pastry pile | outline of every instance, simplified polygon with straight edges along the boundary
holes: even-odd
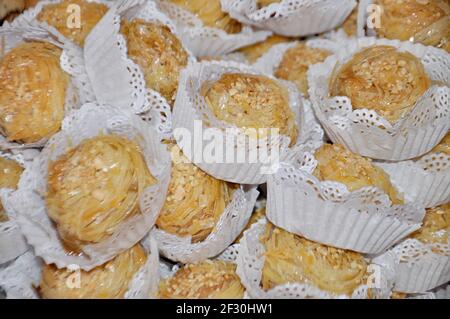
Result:
[[[0,241],[0,284],[8,298],[159,298],[163,299],[246,298],[433,298],[444,295],[450,280],[450,4],[443,0],[373,0],[370,13],[367,1],[339,0],[334,7],[329,1],[243,0],[178,0],[12,0],[0,5]]]

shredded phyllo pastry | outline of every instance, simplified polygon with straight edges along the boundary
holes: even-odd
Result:
[[[261,207],[261,208],[254,210],[245,228],[244,229],[235,241],[235,243],[238,243],[240,241],[244,234],[244,232],[251,228],[252,225],[257,222],[266,215],[266,207]]]
[[[144,265],[147,259],[147,254],[139,244],[121,253],[108,262],[89,271],[77,270],[59,269],[54,265],[44,265],[42,273],[41,282],[38,290],[43,298],[52,299],[118,299],[124,297],[134,276]]]
[[[275,73],[276,77],[294,82],[301,93],[308,97],[308,86],[307,73],[310,66],[317,63],[323,62],[332,53],[327,50],[316,48],[311,48],[300,42],[297,46],[286,51],[280,64]]]
[[[420,60],[410,53],[397,51],[396,47],[386,46],[373,46],[364,49],[354,55],[352,59],[342,66],[336,67],[330,79],[330,96],[346,96],[350,98],[354,109],[365,108],[375,110],[379,115],[392,122],[397,121],[409,111],[430,86],[430,81]]]
[[[80,46],[83,46],[86,38],[91,31],[106,13],[108,9],[106,5],[94,2],[83,0],[64,0],[58,3],[50,4],[43,7],[42,11],[38,15],[38,20],[44,22],[57,29],[60,33]],[[79,12],[80,14],[79,19],[73,15]]]
[[[347,36],[351,37],[356,36],[357,30],[358,7],[359,6],[356,6],[351,13],[344,22],[342,26],[343,29]]]
[[[440,244],[447,245],[449,244],[448,240],[450,232],[450,203],[431,209],[427,209],[424,219],[422,223],[422,227],[411,235],[411,237],[420,241],[427,244]]]
[[[60,157],[49,165],[48,180],[47,207],[50,218],[55,221],[61,238],[69,250],[79,253],[81,246],[100,242],[112,234],[124,220],[140,213],[139,200],[143,190],[156,182],[149,170],[139,147],[135,142],[116,136],[105,135],[86,140]]]
[[[14,161],[10,160],[0,157],[0,188],[16,189],[18,183],[21,175],[23,171],[23,169],[19,164]],[[4,222],[8,219],[6,214],[0,201],[0,222]]]
[[[0,132],[10,141],[25,143],[32,143],[51,136],[59,130],[63,119],[66,93],[69,82],[69,76],[60,68],[60,60],[61,50],[52,44],[41,42],[28,42],[19,45],[8,52],[0,61]]]
[[[159,297],[165,299],[238,299],[243,298],[244,292],[244,288],[235,272],[236,266],[232,263],[221,261],[213,261],[207,260],[197,264],[187,264],[180,269],[171,277],[161,282],[159,290]]]
[[[290,42],[290,38],[278,35],[273,35],[268,38],[264,41],[242,48],[238,51],[245,55],[246,59],[251,63],[253,63],[260,57],[264,54],[272,47],[277,44]]]
[[[427,45],[436,46],[445,48],[449,41],[450,37],[450,9],[449,2],[444,0],[376,0],[377,4],[381,5],[382,9],[380,28],[376,30],[378,35],[391,39],[398,39],[404,41],[412,41],[421,43]]]
[[[209,27],[218,28],[223,30],[227,33],[232,34],[239,33],[242,29],[241,23],[231,18],[227,13],[222,11],[221,7],[220,0],[208,0],[207,3],[203,0],[167,0],[170,2],[188,11],[197,16],[203,23],[205,27]]]
[[[184,237],[191,236],[193,242],[203,241],[210,234],[215,227],[226,206],[231,202],[233,193],[237,185],[216,179],[201,170],[189,161],[182,153],[178,146],[172,145],[170,146],[173,162],[172,172],[167,197],[164,206],[157,220],[156,225],[161,229],[169,233]]]
[[[450,133],[447,133],[443,140],[430,151],[430,153],[443,153],[450,156]]]
[[[313,173],[319,180],[324,181],[328,180],[342,183],[347,186],[350,192],[369,186],[376,187],[388,195],[393,204],[403,204],[403,199],[392,184],[388,175],[380,168],[372,164],[370,159],[362,157],[349,151],[340,145],[325,144],[316,151],[314,155],[318,163],[316,168]]]
[[[177,89],[180,72],[188,63],[188,55],[178,38],[173,34],[168,27],[158,23],[145,21],[140,19],[135,19],[131,21],[122,21],[121,26],[121,32],[124,36],[127,42],[128,55],[133,61],[139,65],[144,74],[147,87],[161,93],[169,103],[172,103]]]
[[[367,278],[367,263],[361,254],[346,250],[331,247],[310,241],[304,238],[281,229],[269,224],[266,229],[265,234],[261,237],[261,241],[265,246],[265,261],[262,274],[262,285],[263,289],[268,290],[278,285],[289,283],[307,283],[315,286],[322,290],[335,294],[342,294],[351,295],[358,286],[366,284]]]
[[[266,129],[279,129],[281,135],[290,137],[292,145],[296,143],[298,135],[298,128],[293,111],[290,109],[289,96],[288,90],[280,85],[275,81],[264,76],[246,74],[231,73],[227,74],[223,74],[220,79],[214,82],[206,83],[202,87],[201,92],[216,118],[227,123],[234,125],[245,130],[250,128],[255,129],[263,128]]]

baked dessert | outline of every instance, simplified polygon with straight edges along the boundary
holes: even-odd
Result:
[[[375,111],[384,118],[391,122],[396,122],[412,109],[416,102],[430,86],[430,80],[421,61],[409,52],[401,52],[391,46],[378,45],[365,48],[356,54],[344,65],[336,67],[331,76],[329,85],[330,91],[330,96],[346,96],[350,98],[354,109],[366,108]]]
[[[84,245],[98,243],[107,238],[127,219],[140,213],[139,198],[145,189],[156,182],[148,168],[139,146],[133,141],[115,135],[101,135],[86,140],[68,151],[57,159],[49,164],[48,179],[48,190],[46,196],[46,204],[49,217],[55,222],[61,239],[69,251],[79,252]]]
[[[342,28],[346,34],[347,36],[352,37],[356,36],[357,32],[357,28],[358,8],[358,4],[353,10],[351,13],[344,22],[342,26]]]
[[[398,39],[404,41],[413,41],[427,45],[441,47],[445,49],[449,42],[450,36],[450,2],[446,0],[425,0],[421,1],[413,0],[377,0],[374,2],[382,7],[382,12],[380,24],[380,28],[376,29],[377,35],[390,39]]]
[[[156,22],[147,22],[141,19],[134,19],[131,21],[122,21],[121,26],[121,34],[126,38],[128,56],[139,66],[144,74],[147,87],[159,92],[169,103],[173,103],[178,85],[179,76],[181,71],[188,63],[188,55],[178,38],[172,33],[168,27]]]
[[[235,34],[241,32],[242,28],[241,23],[236,20],[232,19],[227,13],[222,11],[221,7],[220,0],[209,0],[206,6],[205,1],[199,0],[167,0],[170,2],[190,12],[200,19],[205,27],[211,27],[221,29],[230,34]]]
[[[292,145],[296,143],[298,135],[298,126],[297,126],[294,113],[290,108],[289,94],[287,89],[276,81],[261,75],[257,75],[237,73],[228,73],[221,76],[217,81],[204,83],[200,93],[203,95],[207,104],[213,112],[214,116],[220,120],[243,129],[276,128],[280,129],[280,134],[289,137]]]
[[[265,260],[262,273],[262,278],[261,283],[264,290],[268,290],[276,286],[288,283],[303,283],[310,284],[324,291],[334,294],[340,295],[342,294],[350,296],[360,285],[366,284],[367,278],[367,263],[361,254],[351,251],[331,247],[316,243],[272,225],[268,224],[265,232],[261,239],[265,247]]]
[[[162,281],[159,290],[159,297],[165,299],[238,299],[243,298],[244,292],[244,288],[235,272],[236,268],[234,264],[228,262],[207,260],[196,264],[186,264],[171,277]]]
[[[134,276],[144,265],[147,259],[147,254],[141,246],[138,244],[119,254],[111,260],[100,266],[88,271],[79,270],[79,278],[74,280],[75,273],[65,268],[59,269],[54,265],[44,265],[40,285],[38,289],[42,298],[51,299],[118,299],[124,297]]]
[[[418,240],[426,244],[436,244],[449,245],[450,223],[450,203],[449,203],[433,208],[427,210],[424,218],[422,222],[422,227],[411,235],[410,237]]]
[[[9,142],[28,143],[33,143],[50,137],[59,130],[64,116],[66,94],[70,79],[68,75],[61,69],[60,64],[61,49],[52,44],[44,42],[25,42],[13,48],[0,59],[0,132]]]
[[[20,177],[24,169],[17,163],[15,161],[0,157],[0,189],[4,188],[11,189],[16,189],[19,182]],[[3,222],[9,220],[0,201],[0,222]]]
[[[63,35],[78,45],[82,47],[86,38],[91,31],[106,13],[109,8],[105,5],[100,3],[83,0],[62,0],[61,2],[45,5],[37,17],[38,20],[46,23],[55,28]],[[80,26],[77,25],[78,20],[73,18],[76,11],[72,9],[74,5],[78,6],[80,14],[79,20]]]
[[[216,179],[201,170],[189,161],[183,154],[178,145],[170,145],[173,162],[170,182],[167,197],[164,205],[156,222],[158,228],[172,234],[182,237],[190,236],[193,242],[198,242],[204,240],[213,230],[223,212],[227,205],[231,202],[233,193],[237,185]]]
[[[316,151],[314,155],[318,163],[313,173],[320,181],[332,181],[339,182],[347,186],[350,192],[355,191],[364,187],[371,186],[376,187],[388,195],[393,204],[403,204],[403,198],[398,192],[392,184],[388,175],[380,168],[372,164],[371,160],[350,152],[342,146],[337,144],[324,144]]]
[[[291,40],[290,38],[278,35],[272,35],[264,41],[253,44],[240,49],[239,50],[240,53],[244,54],[249,63],[254,63],[260,57],[264,54],[272,47],[277,44],[290,42]]]
[[[275,72],[275,76],[282,79],[294,82],[301,93],[306,97],[308,97],[308,86],[307,73],[311,65],[322,62],[332,53],[324,49],[308,47],[305,43],[299,43],[298,45],[286,51],[280,64]]]
[[[8,15],[13,14],[19,13],[24,9],[25,5],[25,0],[8,0],[6,1],[2,1],[0,4],[0,21],[8,17]]]

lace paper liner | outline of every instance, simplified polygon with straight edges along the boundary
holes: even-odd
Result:
[[[221,0],[222,9],[230,14],[230,16],[244,23],[252,25],[260,28],[267,29],[281,35],[294,37],[305,36],[320,33],[331,30],[342,24],[352,11],[356,5],[356,1],[352,0],[283,0],[278,3],[274,3],[259,9],[257,9],[257,0]]]
[[[389,174],[391,180],[398,190],[404,194],[407,202],[415,203],[427,208],[435,207],[450,201],[450,156],[444,153],[432,153],[424,156],[417,160],[413,160],[398,162],[374,162]]]
[[[179,32],[183,43],[187,47],[198,57],[209,56],[219,56],[230,53],[240,48],[259,42],[263,41],[273,33],[264,30],[254,31],[251,27],[243,26],[241,32],[236,34],[229,34],[219,28],[205,27],[199,18],[190,12],[171,3],[163,1],[157,1],[158,7],[174,21]]]
[[[26,169],[21,178],[18,189],[11,197],[11,203],[18,215],[17,220],[29,244],[33,246],[37,255],[43,258],[48,264],[55,263],[58,268],[66,267],[71,264],[78,264],[82,270],[89,270],[111,259],[119,253],[131,247],[146,235],[154,224],[164,202],[170,178],[170,158],[166,149],[161,143],[157,134],[135,115],[110,106],[91,103],[84,105],[81,109],[70,114],[64,121],[62,131],[54,136],[47,144],[43,151],[35,160],[32,166]],[[107,239],[97,244],[91,244],[83,247],[83,255],[70,255],[66,254],[55,227],[47,214],[45,202],[45,195],[47,188],[48,163],[66,152],[68,148],[74,147],[86,139],[102,133],[114,134],[136,141],[140,146],[143,154],[153,176],[157,179],[158,183],[145,189],[140,199],[140,206],[142,214],[128,219]]]
[[[448,285],[444,285],[444,286],[437,289],[433,292],[437,300],[438,299],[450,299],[450,284],[446,284]]]
[[[263,290],[260,285],[265,258],[265,249],[263,243],[260,242],[260,238],[264,232],[266,225],[266,220],[263,218],[251,226],[249,230],[245,231],[240,243],[238,256],[236,261],[237,265],[237,273],[247,291],[248,297],[259,299],[322,299],[345,299],[349,298],[356,299],[365,299],[369,298],[369,288],[372,292],[374,298],[387,298],[390,293],[389,285],[384,273],[383,268],[380,272],[381,280],[385,288],[372,289],[366,285],[361,285],[355,290],[351,296],[343,295],[335,295],[322,290],[311,284],[305,283],[292,283],[279,285],[267,291]]]
[[[329,57],[322,63],[313,65],[308,71],[309,93],[316,115],[333,142],[343,144],[354,153],[380,160],[404,160],[420,156],[431,150],[445,135],[450,127],[450,110],[449,101],[450,89],[448,85],[450,81],[450,55],[438,49],[408,42],[370,38],[361,38],[347,41],[335,55]],[[448,86],[442,86],[432,85],[417,102],[412,110],[396,123],[392,124],[372,110],[362,109],[353,110],[350,99],[344,96],[329,98],[328,80],[336,65],[345,63],[352,55],[361,49],[373,45],[388,45],[396,47],[401,51],[407,51],[419,58],[422,62],[431,80],[444,83]]]
[[[382,191],[375,187],[364,187],[350,193],[344,184],[331,181],[320,181],[312,174],[317,165],[317,161],[311,153],[306,152],[293,164],[283,164],[276,174],[269,176],[267,183],[268,193],[266,214],[268,219],[276,225],[288,231],[305,237],[311,240],[335,247],[357,251],[362,253],[375,254],[382,252],[411,233],[419,228],[425,212],[424,208],[418,208],[416,204],[396,205],[391,206],[390,198]]]
[[[28,21],[23,19],[19,19],[19,22],[11,25],[6,22],[0,29],[0,38],[3,37],[5,45],[4,50],[5,54],[18,45],[23,42],[32,40],[45,41],[54,44],[63,50],[60,63],[63,70],[71,76],[71,79],[67,89],[64,108],[65,108],[65,114],[79,108],[79,92],[77,88],[76,82],[69,71],[64,67],[64,56],[70,54],[72,48],[71,44],[55,37],[50,31],[34,21]],[[27,143],[25,144],[13,142],[8,142],[6,138],[0,134],[0,149],[18,150],[30,148],[37,148],[41,147],[47,142],[48,138],[45,138],[33,143]]]
[[[214,177],[231,182],[246,184],[260,184],[265,182],[268,175],[277,170],[279,164],[277,160],[265,163],[264,160],[257,160],[251,163],[249,154],[259,154],[255,147],[265,147],[270,155],[274,151],[279,151],[279,160],[282,161],[294,156],[301,149],[311,147],[323,139],[323,132],[318,124],[313,121],[314,115],[305,114],[304,102],[294,84],[290,82],[279,80],[269,75],[265,75],[278,82],[289,90],[290,106],[294,113],[300,129],[298,143],[289,149],[289,138],[285,136],[271,136],[259,139],[256,143],[249,143],[246,137],[239,128],[225,123],[216,119],[207,105],[204,98],[199,92],[201,87],[204,82],[218,79],[222,74],[234,72],[252,74],[261,74],[261,72],[246,65],[228,61],[213,61],[193,64],[182,72],[173,112],[173,121],[174,129],[181,133],[174,134],[175,139],[189,160]],[[240,163],[209,163],[196,155],[202,155],[205,148],[202,136],[210,136],[213,132],[223,143],[225,151],[238,150],[245,154],[245,159]],[[199,123],[203,124],[199,133],[195,125]]]
[[[259,193],[254,186],[247,190],[240,188],[234,192],[232,200],[226,207],[213,230],[204,241],[192,243],[190,237],[180,237],[166,232],[155,227],[152,231],[152,234],[158,242],[159,249],[162,254],[171,260],[186,263],[195,263],[218,255],[230,246],[246,226],[253,210],[257,198]]]
[[[450,248],[448,245],[436,244],[425,244],[415,239],[408,238],[385,253],[374,259],[374,263],[385,263],[396,269],[396,274],[394,282],[394,290],[409,293],[424,293],[445,283],[450,281]]]
[[[35,299],[39,298],[37,291],[34,287],[38,287],[40,280],[42,263],[41,259],[37,257],[30,251],[29,251],[19,257],[6,267],[0,269],[0,285],[6,293],[6,299]]]
[[[0,285],[6,292],[8,299],[39,299],[40,297],[35,288],[39,286],[41,278],[41,270],[43,266],[42,260],[31,252],[27,252],[5,268],[0,270]],[[147,261],[133,277],[129,284],[129,288],[124,297],[126,299],[146,299],[150,296],[155,295],[159,280],[159,257],[158,253],[150,253],[158,251],[156,242],[152,239],[150,251],[146,246],[148,255]]]

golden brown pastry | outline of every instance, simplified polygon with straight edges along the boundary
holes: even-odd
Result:
[[[358,7],[359,6],[356,6],[351,13],[344,22],[342,26],[343,29],[347,36],[352,37],[356,36],[357,30]]]
[[[241,23],[236,20],[232,19],[227,13],[222,11],[221,7],[220,0],[208,0],[207,5],[204,0],[167,0],[170,2],[190,12],[203,22],[204,26],[209,27],[218,28],[223,30],[227,33],[232,34],[238,33],[241,31],[242,27]]]
[[[375,111],[389,121],[394,122],[398,120],[410,110],[430,86],[430,81],[420,60],[409,52],[401,52],[390,46],[371,46],[362,50],[354,55],[349,62],[335,69],[330,80],[330,96],[346,96],[350,98],[354,109],[367,108]]]
[[[163,299],[238,299],[243,298],[244,292],[244,288],[235,272],[236,268],[234,264],[222,261],[213,261],[207,260],[197,264],[187,264],[180,269],[171,277],[161,282],[159,290],[159,297]]]
[[[239,50],[246,58],[250,63],[253,63],[275,45],[282,43],[286,43],[292,40],[290,38],[278,35],[272,35],[264,41],[250,45],[240,49]]]
[[[450,37],[450,8],[449,1],[443,0],[376,0],[375,3],[381,5],[382,9],[380,28],[376,30],[378,35],[390,39],[398,39],[404,41],[411,41],[418,42],[423,44],[445,48],[449,41]]]
[[[4,18],[13,13],[21,12],[24,9],[25,5],[25,1],[23,0],[2,0],[0,3],[0,20],[4,19]]]
[[[173,103],[176,93],[180,72],[188,64],[188,55],[178,38],[173,34],[168,27],[158,23],[145,21],[140,19],[135,19],[131,21],[122,21],[121,28],[121,32],[124,36],[127,42],[127,49],[128,55],[133,61],[139,65],[144,74],[147,87],[161,93],[169,103]]]
[[[372,164],[371,160],[350,152],[342,146],[337,144],[325,144],[317,150],[314,155],[318,163],[316,168],[312,174],[322,181],[328,180],[342,183],[347,186],[349,191],[354,191],[367,186],[373,186],[378,188],[388,195],[393,204],[403,204],[403,199],[391,183],[388,175],[380,168]]]
[[[422,227],[411,235],[410,237],[418,240],[426,244],[438,244],[449,245],[448,238],[450,231],[450,203],[448,203],[437,207],[426,210],[425,218],[422,222]]]
[[[201,170],[189,161],[182,153],[178,146],[171,144],[170,148],[173,159],[173,164],[167,198],[158,218],[156,224],[159,228],[169,233],[184,237],[191,236],[193,242],[203,241],[210,234],[215,227],[226,206],[230,203],[234,191],[237,185],[216,179]]]
[[[335,248],[316,243],[272,225],[268,224],[265,233],[261,238],[261,242],[265,244],[265,261],[262,273],[262,285],[263,289],[268,290],[278,285],[289,283],[306,283],[311,284],[329,293],[351,295],[356,288],[361,285],[366,284],[367,278],[367,263],[361,254],[347,250]]]
[[[264,76],[247,74],[233,73],[223,74],[220,79],[214,82],[206,83],[202,87],[201,92],[216,118],[225,122],[236,126],[243,129],[276,128],[280,129],[280,134],[290,137],[291,141],[291,145],[295,144],[298,136],[298,127],[295,120],[295,115],[290,108],[288,90],[273,80]]]
[[[27,42],[19,45],[8,52],[0,61],[0,133],[6,137],[8,141],[24,143],[33,143],[50,136],[59,131],[64,114],[65,101],[67,88],[69,84],[69,76],[60,68],[60,61],[61,49],[51,44],[43,42]]]
[[[392,292],[391,297],[390,295],[390,299],[406,299],[407,295],[406,293],[398,292],[394,292],[396,291]]]
[[[85,140],[76,147],[70,150],[49,165],[48,179],[47,208],[50,218],[56,223],[59,234],[68,249],[77,252],[81,250],[82,246],[100,242],[115,232],[119,225],[128,218],[140,214],[139,199],[144,189],[156,182],[149,170],[139,147],[135,142],[114,135],[104,135]]]
[[[106,13],[109,8],[105,5],[100,3],[92,2],[85,0],[64,0],[58,3],[50,4],[43,7],[42,11],[38,14],[37,19],[50,25],[57,29],[60,33],[78,45],[82,47],[84,44],[85,39],[91,31]],[[73,19],[74,13],[71,9],[70,5],[78,5],[80,9],[80,26],[74,25],[77,20]]]
[[[131,281],[136,273],[140,270],[147,260],[147,255],[143,248],[138,244],[121,253],[108,262],[89,271],[79,270],[79,278],[73,278],[78,274],[65,268],[59,269],[54,265],[44,265],[39,290],[42,297],[48,299],[115,299],[124,298],[125,293],[128,291]]]
[[[301,43],[296,46],[286,51],[279,66],[275,72],[275,76],[282,79],[294,82],[301,93],[308,97],[308,86],[307,73],[311,65],[322,62],[332,53],[328,50],[317,48],[312,48],[303,43]]]
[[[6,159],[0,156],[0,188],[16,189],[18,183],[21,175],[23,171],[23,169],[19,164],[12,160]],[[8,218],[0,201],[0,222],[5,222]]]
[[[438,145],[437,145],[429,152],[432,153],[443,153],[450,156],[450,133],[447,133],[445,136]]]

